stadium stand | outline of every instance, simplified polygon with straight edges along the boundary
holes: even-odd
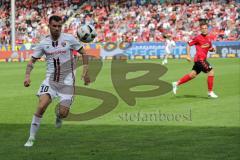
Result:
[[[112,0],[89,0],[85,2],[80,0],[74,2],[66,0],[62,1],[57,0],[52,3],[48,3],[48,0],[33,0],[31,1],[26,0],[16,2],[16,44],[33,43],[38,42],[40,38],[48,33],[47,23],[48,17],[52,14],[56,14],[61,15],[66,23],[64,24],[63,29],[66,32],[75,34],[78,26],[82,24],[92,24],[95,26],[98,36],[95,40],[97,42],[111,42],[122,41],[145,42],[159,42],[164,41],[163,37],[165,33],[172,33],[175,41],[182,41],[186,42],[198,32],[199,19],[208,19],[210,25],[209,29],[212,35],[212,39],[216,41],[235,41],[240,39],[240,25],[239,21],[240,17],[240,9],[239,4],[235,1],[215,0],[210,2],[197,0],[186,3],[180,3],[183,1],[145,0],[136,0],[132,1],[120,0],[116,1]],[[10,4],[9,0],[1,0],[0,15],[0,44],[10,44]],[[79,7],[81,3],[85,3],[79,8]]]

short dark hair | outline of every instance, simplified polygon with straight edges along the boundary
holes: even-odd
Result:
[[[56,15],[52,15],[49,19],[49,24],[50,24],[52,20],[53,22],[53,20],[57,22],[62,21],[62,18],[61,17]]]
[[[200,20],[199,24],[200,22],[200,26],[207,25],[208,26],[207,20],[205,19],[200,19],[199,22]]]

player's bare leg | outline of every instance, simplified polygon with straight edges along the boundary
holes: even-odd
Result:
[[[30,131],[30,135],[28,140],[25,144],[24,146],[26,147],[30,147],[33,146],[35,140],[36,134],[40,126],[40,123],[43,115],[48,106],[51,102],[51,98],[50,95],[46,94],[39,96],[39,103],[37,109],[37,110],[33,116],[33,118],[31,124]]]
[[[208,85],[208,97],[213,98],[218,98],[218,97],[213,91],[214,76],[214,70],[212,69],[211,71],[207,73],[208,77],[207,81]]]
[[[197,72],[194,70],[193,70],[188,74],[187,74],[180,79],[176,82],[172,82],[173,90],[173,92],[176,96],[178,86],[189,81],[193,79],[197,76]]]
[[[71,100],[69,99],[64,99],[66,100],[61,100],[60,105],[59,103],[59,107],[56,108],[56,125],[55,123],[56,128],[60,128],[62,124],[62,119],[66,118],[68,115],[70,107],[72,103],[72,98]]]

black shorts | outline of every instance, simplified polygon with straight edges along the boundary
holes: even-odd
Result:
[[[211,65],[207,62],[209,61],[204,60],[200,60],[200,61],[195,62],[193,67],[192,70],[195,70],[197,73],[198,74],[202,71],[205,73],[207,73],[211,71],[212,69]]]

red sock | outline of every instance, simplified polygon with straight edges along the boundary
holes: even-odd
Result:
[[[213,90],[213,88],[214,76],[208,76],[208,81],[207,79],[208,85],[208,90],[209,92]]]
[[[178,85],[180,85],[187,82],[192,79],[189,75],[190,74],[188,74],[184,76],[178,81]]]

